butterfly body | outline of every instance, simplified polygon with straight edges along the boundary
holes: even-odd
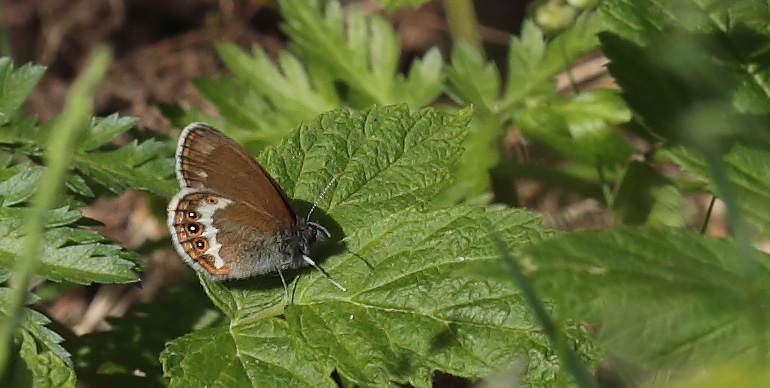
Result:
[[[310,258],[310,246],[331,236],[321,225],[297,217],[290,201],[283,190],[243,147],[217,129],[201,123],[194,123],[187,126],[180,135],[176,153],[176,173],[181,190],[172,197],[167,209],[167,220],[174,247],[187,264],[197,271],[216,281],[247,278],[258,275],[299,267],[305,264],[316,265]]]

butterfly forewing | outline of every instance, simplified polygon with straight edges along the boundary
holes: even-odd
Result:
[[[180,186],[204,190],[212,190],[223,197],[239,202],[246,202],[266,217],[265,222],[270,224],[275,229],[293,229],[296,219],[292,205],[285,193],[270,176],[242,146],[215,128],[199,123],[194,123],[185,128],[180,136],[176,158],[177,162],[176,171]]]

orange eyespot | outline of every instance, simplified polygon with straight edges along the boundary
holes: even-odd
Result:
[[[200,218],[200,214],[198,212],[194,211],[186,211],[185,213],[187,218],[194,221]]]
[[[218,201],[215,197],[211,196],[207,197],[205,198],[207,199],[205,199],[208,204],[215,205],[219,202]]]
[[[197,238],[199,239],[195,239],[192,243],[196,250],[201,251],[206,251],[208,247],[208,243],[206,239],[204,238]]]
[[[191,223],[187,224],[186,229],[189,234],[190,235],[194,237],[200,235],[203,231],[204,227],[201,225],[197,223]]]

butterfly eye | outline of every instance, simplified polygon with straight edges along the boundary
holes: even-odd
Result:
[[[188,211],[187,214],[187,218],[191,220],[197,220],[199,217],[200,219],[200,214],[198,212],[192,211]]]
[[[208,245],[207,240],[204,238],[199,238],[195,240],[194,239],[193,243],[196,249],[200,251],[204,251],[207,249]]]
[[[219,202],[218,201],[215,197],[210,196],[206,198],[206,201],[208,204],[215,205]]]

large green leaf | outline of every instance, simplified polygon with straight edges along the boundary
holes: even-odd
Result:
[[[481,263],[496,263],[498,256],[485,226],[489,220],[504,236],[507,246],[516,247],[542,238],[539,216],[520,210],[460,207],[430,211],[427,204],[446,187],[468,121],[467,112],[455,115],[427,110],[411,113],[404,107],[371,108],[361,112],[336,111],[325,114],[261,156],[264,166],[304,209],[335,173],[343,173],[319,206],[326,214],[320,221],[340,239],[323,248],[326,258],[320,265],[347,287],[347,292],[340,291],[315,271],[297,271],[288,306],[282,307],[283,290],[275,277],[232,283],[216,283],[200,278],[208,294],[230,319],[230,324],[193,333],[172,342],[163,353],[164,368],[173,388],[195,384],[242,386],[334,386],[329,374],[335,369],[345,381],[363,386],[383,386],[396,383],[430,387],[434,369],[475,379],[506,370],[514,361],[527,359],[523,381],[533,386],[547,386],[559,380],[558,361],[550,356],[550,348],[515,287],[506,279],[479,279],[466,269]]]
[[[737,247],[729,240],[708,238],[683,229],[643,227],[623,227],[608,230],[566,233],[522,249],[519,258],[540,290],[558,303],[559,309],[568,316],[600,324],[599,338],[617,356],[657,367],[676,368],[685,365],[700,365],[709,361],[722,361],[766,356],[768,337],[766,307],[770,302],[770,256],[758,251],[752,253],[756,263],[754,268],[745,268],[736,257]]]

